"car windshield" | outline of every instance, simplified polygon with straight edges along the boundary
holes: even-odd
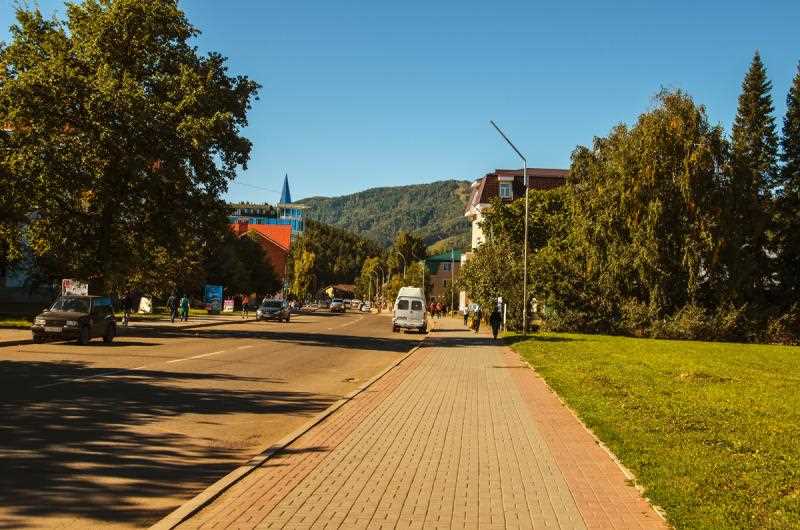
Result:
[[[262,305],[266,308],[275,309],[279,309],[282,307],[282,303],[283,302],[275,300],[277,301],[267,301]]]
[[[68,297],[60,297],[53,305],[50,309],[53,311],[63,311],[70,312],[89,313],[89,300],[80,298]]]
[[[334,303],[342,303],[342,300],[340,299],[335,299],[331,302]]]

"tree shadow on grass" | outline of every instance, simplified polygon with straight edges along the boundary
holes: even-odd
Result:
[[[560,343],[567,342],[574,342],[584,340],[582,339],[534,334],[529,334],[528,336],[516,335],[510,335],[503,338],[503,341],[508,345],[512,345],[521,342],[531,341],[534,342]]]
[[[242,462],[243,450],[227,447],[209,438],[193,437],[161,429],[156,423],[186,415],[230,415],[238,413],[312,415],[324,410],[338,396],[323,396],[301,392],[259,390],[275,380],[219,375],[146,370],[114,372],[90,367],[83,363],[0,361],[0,527],[42,526],[44,516],[75,524],[74,516],[83,522],[122,523],[139,526],[152,524],[180,502],[208,486]],[[219,388],[237,383],[243,390]]]

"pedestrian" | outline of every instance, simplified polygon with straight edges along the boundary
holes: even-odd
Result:
[[[123,326],[126,327],[128,326],[129,319],[132,309],[133,304],[132,299],[130,292],[126,292],[124,296],[122,301],[123,311]]]
[[[466,305],[462,307],[463,323],[463,324],[466,328],[468,325],[469,313],[469,309]]]
[[[482,312],[480,306],[476,305],[473,312],[473,329],[476,334],[479,333],[480,326],[481,322]]]
[[[180,301],[181,317],[181,321],[188,321],[189,309],[189,301],[188,296],[184,293]]]
[[[242,298],[242,319],[243,319],[247,318],[249,310],[249,297],[246,293]]]
[[[437,301],[436,306],[436,317],[437,319],[441,318],[443,307],[441,303]]]
[[[178,301],[176,296],[174,292],[168,297],[167,306],[170,312],[170,319],[173,324],[177,315],[178,307]]]
[[[490,326],[491,324],[493,338],[496,340],[498,336],[499,331],[502,321],[502,316],[498,307],[499,306],[495,306],[490,316],[489,320]]]

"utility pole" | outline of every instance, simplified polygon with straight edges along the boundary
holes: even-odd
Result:
[[[450,286],[451,294],[451,300],[450,311],[452,312],[454,308],[454,249],[451,248],[451,282]]]
[[[524,242],[523,245],[523,336],[527,335],[527,330],[528,326],[527,317],[528,300],[527,293],[527,265],[528,243],[528,220],[529,202],[528,191],[529,185],[527,175],[527,162],[526,158],[514,145],[510,140],[496,124],[493,120],[489,120],[491,124],[522,160],[523,164],[523,174],[525,194]]]

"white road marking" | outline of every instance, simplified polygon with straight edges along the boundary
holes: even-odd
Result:
[[[237,350],[241,350],[248,349],[254,347],[254,345],[243,345],[245,346],[241,346],[237,347]]]
[[[185,358],[175,359],[166,362],[168,363],[175,363],[189,360],[202,358],[223,353],[226,351],[221,349],[220,351],[212,352],[193,356]]]

